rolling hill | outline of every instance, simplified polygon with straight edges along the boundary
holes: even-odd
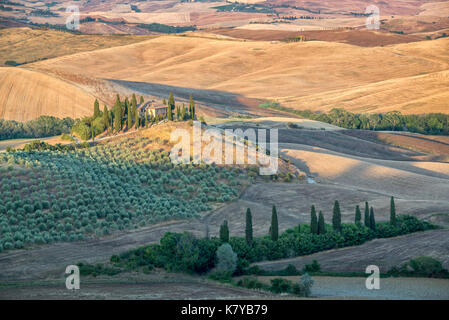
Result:
[[[41,115],[50,115],[62,118],[69,116],[75,118],[90,114],[93,107],[94,97],[90,95],[83,90],[63,80],[41,73],[19,68],[0,68],[0,118],[11,120],[24,121],[30,120],[38,117]]]
[[[66,100],[58,100],[58,115],[78,116],[87,112],[91,105],[84,96],[96,96],[109,104],[115,90],[125,95],[134,92],[145,95],[168,96],[168,90],[188,92],[193,92],[196,100],[222,109],[233,105],[232,100],[243,100],[250,98],[251,103],[238,102],[254,111],[258,109],[255,101],[272,100],[292,108],[325,111],[338,107],[357,112],[382,112],[397,110],[407,114],[414,113],[449,112],[449,94],[447,90],[449,83],[449,38],[377,47],[362,47],[339,43],[314,41],[298,43],[274,43],[266,41],[240,41],[205,38],[194,36],[162,36],[141,42],[104,49],[72,54],[28,64],[27,68],[34,71],[33,75],[42,74],[44,81],[63,81],[85,92]],[[27,101],[27,116],[19,116],[10,112],[21,107],[19,102],[2,94],[9,102],[0,106],[0,114],[11,119],[25,119],[42,114],[51,114],[55,103],[54,94],[47,95],[44,88],[40,88],[41,98]],[[11,74],[8,80],[18,96],[36,96],[31,92],[35,86],[20,86]],[[2,90],[9,90],[2,84]],[[77,103],[84,104],[79,109]],[[70,100],[77,98],[75,104]],[[3,110],[7,105],[9,112]],[[240,112],[245,108],[236,108]]]

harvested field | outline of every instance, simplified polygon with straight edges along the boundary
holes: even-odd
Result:
[[[365,159],[329,151],[325,149],[294,144],[280,144],[281,154],[290,159],[301,170],[321,180],[385,194],[393,195],[399,198],[404,198],[416,200],[426,200],[430,202],[435,200],[448,201],[449,188],[448,183],[449,176],[446,174],[449,164],[439,165],[432,163],[428,164],[426,168],[419,168],[419,163],[385,160]],[[441,167],[446,168],[442,173]]]
[[[118,299],[141,300],[161,299],[166,300],[191,298],[200,300],[205,299],[269,299],[275,297],[270,293],[243,289],[221,284],[182,274],[172,274],[163,272],[149,275],[141,274],[137,275],[125,274],[112,277],[82,278],[80,291],[75,292],[65,289],[65,277],[57,280],[28,283],[17,283],[9,287],[0,287],[0,300],[30,299],[69,300],[73,299],[80,300],[114,300]]]
[[[26,138],[24,139],[18,139],[0,140],[0,152],[5,151],[7,147],[16,148],[21,148],[26,144],[31,142],[35,140],[37,140],[37,138]],[[60,140],[60,136],[53,136],[55,137],[39,138],[39,140],[44,141],[50,144],[55,144],[59,143],[63,144],[68,142],[61,139]]]
[[[288,107],[318,111],[327,111],[338,106],[354,112],[384,112],[396,110],[406,113],[447,112],[448,63],[447,50],[448,39],[370,48],[357,47],[345,44],[322,42],[288,43],[274,43],[263,41],[230,41],[195,37],[163,36],[135,44],[73,55],[35,63],[29,66],[36,70],[74,81],[78,78],[109,79],[127,88],[126,92],[142,89],[147,94],[166,86],[164,96],[168,95],[169,87],[182,88],[186,92],[195,90],[194,95],[202,90],[210,97],[238,96],[242,99],[269,100],[278,102]],[[227,109],[232,110],[233,99],[222,98],[220,103],[216,98],[203,103],[211,106],[218,105],[220,109],[226,108],[227,100],[231,106]],[[234,111],[242,111],[240,106]],[[104,61],[101,65],[96,61]]]
[[[321,41],[345,43],[358,46],[367,47],[372,47],[419,41],[423,40],[424,36],[408,35],[402,35],[390,33],[369,31],[370,30],[328,30],[302,31],[262,30],[254,30],[239,28],[235,29],[224,29],[210,30],[207,32],[212,32],[218,34],[241,39],[264,41],[280,41],[295,38],[300,35],[305,36],[306,41],[311,41],[316,40]]]
[[[332,12],[330,13],[341,12],[347,13],[354,12],[364,12],[365,8],[374,3],[368,0],[330,0],[318,2],[311,2],[307,0],[292,0],[288,2],[290,6],[305,7],[314,10],[321,10],[321,13]],[[375,3],[379,7],[381,12],[386,15],[413,15],[418,13],[422,4],[434,1],[434,0],[429,1],[423,0],[407,0],[403,1],[399,0],[393,0],[389,1],[380,1]],[[268,0],[269,3],[276,4],[283,4],[285,0]]]
[[[338,277],[314,276],[314,285],[312,289],[312,298],[337,299],[384,299],[388,300],[392,299],[397,300],[422,300],[433,299],[438,300],[449,299],[449,280],[437,279],[413,278],[382,278],[380,281],[380,290],[367,290],[365,284],[366,278],[356,277]],[[268,285],[274,277],[268,277],[258,276],[257,279]],[[299,281],[299,276],[281,277],[296,283]]]
[[[286,267],[290,264],[294,265],[298,270],[302,269],[304,265],[316,260],[320,263],[322,271],[329,272],[364,272],[366,267],[373,264],[379,266],[381,272],[386,272],[391,268],[399,265],[413,258],[421,256],[430,256],[442,262],[445,268],[449,268],[449,230],[434,230],[386,239],[376,239],[359,246],[336,249],[296,258],[256,263],[260,267],[266,270],[280,270]]]
[[[28,63],[82,52],[108,48],[116,46],[121,46],[150,39],[148,36],[121,36],[81,35],[51,30],[37,29],[32,29],[28,28],[13,28],[0,30],[0,65],[4,65],[5,61],[12,60],[20,64]]]
[[[409,149],[414,151],[437,155],[449,156],[449,137],[443,136],[433,136],[416,134],[406,133],[394,133],[378,132],[354,130],[348,130],[343,132],[343,134],[371,141],[382,142],[391,145]]]
[[[420,11],[419,16],[430,16],[445,17],[449,17],[449,3],[446,1],[434,1],[436,2],[431,1],[433,2],[423,4],[420,8],[421,12]]]
[[[92,113],[95,98],[72,83],[42,73],[20,68],[0,68],[0,118],[8,120],[27,121],[37,118],[42,115],[49,115],[61,118],[67,117],[78,118]]]

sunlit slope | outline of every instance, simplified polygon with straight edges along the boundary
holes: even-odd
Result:
[[[448,112],[449,108],[447,96],[448,72],[443,72],[449,68],[449,39],[443,39],[383,47],[363,48],[344,44],[324,42],[291,43],[247,42],[172,36],[164,36],[136,44],[71,55],[33,64],[33,68],[61,74],[80,74],[92,77],[159,83],[190,88],[219,90],[241,94],[250,97],[275,100],[293,108],[304,109],[327,110],[334,107],[341,107],[359,111],[384,111],[398,109],[405,113]]]
[[[92,113],[94,98],[74,85],[46,74],[19,68],[0,68],[0,118],[11,120],[25,121],[39,117],[41,115],[50,115],[58,117],[67,117],[77,118]]]
[[[33,29],[25,27],[26,28],[9,28],[0,30],[0,66],[3,66],[6,61],[14,61],[20,64],[29,63],[40,60],[63,56],[85,51],[90,51],[129,44],[145,40],[153,36],[121,35],[93,35],[75,34],[67,32],[62,32],[53,30]]]

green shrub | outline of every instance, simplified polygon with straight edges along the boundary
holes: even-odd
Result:
[[[414,270],[413,271],[419,274],[424,274],[430,276],[434,274],[436,274],[442,271],[443,269],[441,262],[433,258],[424,256],[420,257],[413,259],[412,258],[409,262],[410,267]]]
[[[309,273],[319,272],[321,271],[321,267],[317,260],[312,260],[314,261],[310,264],[306,264],[303,269],[304,272],[311,272]]]
[[[237,282],[237,286],[238,286],[250,289],[258,289],[269,290],[270,288],[269,286],[257,280],[256,278],[252,277],[244,277]]]
[[[409,260],[411,261],[405,263],[398,267],[394,267],[389,270],[388,274],[393,276],[420,277],[448,278],[449,278],[449,270],[444,269],[441,262],[431,257],[423,256]]]

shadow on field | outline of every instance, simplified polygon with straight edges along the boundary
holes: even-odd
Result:
[[[261,104],[265,102],[264,100],[246,97],[236,94],[228,92],[215,90],[205,90],[180,87],[154,83],[108,79],[103,79],[118,85],[119,85],[125,89],[138,92],[142,94],[152,95],[161,98],[167,98],[170,91],[174,93],[175,99],[181,99],[187,102],[191,93],[196,102],[207,105],[222,112],[232,113],[237,112],[246,113],[251,115],[266,116],[270,116],[279,115],[279,112],[258,107]]]

